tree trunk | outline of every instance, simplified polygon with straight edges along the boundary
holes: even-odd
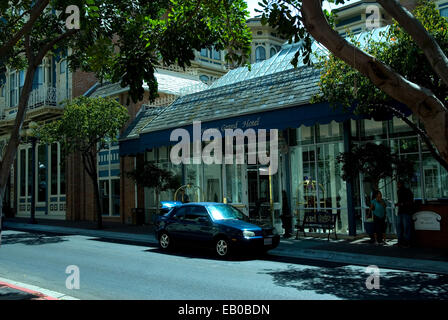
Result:
[[[94,185],[94,192],[95,200],[97,211],[97,229],[102,229],[102,208],[100,199],[99,186],[98,181],[96,175],[95,178],[92,178],[92,181]]]
[[[1,247],[2,240],[1,235],[2,237],[2,233],[3,213],[3,201],[5,193],[6,187],[2,188],[0,186],[0,245]]]
[[[82,154],[83,164],[85,169],[92,181],[94,189],[94,195],[97,212],[97,228],[102,230],[102,208],[100,198],[99,187],[97,173],[96,163],[95,159],[95,155],[90,151]]]
[[[303,0],[301,11],[305,27],[310,34],[336,56],[370,79],[373,83],[377,87],[394,99],[408,106],[418,117],[423,123],[428,134],[442,158],[448,161],[448,112],[442,101],[441,101],[429,90],[409,81],[399,74],[395,72],[388,66],[379,61],[374,57],[358,49],[343,38],[335,31],[330,27],[323,13],[321,1],[309,0]]]

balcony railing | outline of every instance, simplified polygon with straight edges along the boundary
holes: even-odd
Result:
[[[71,97],[70,90],[56,88],[51,86],[45,85],[31,91],[29,97],[27,107],[27,111],[29,111],[43,107],[63,107],[66,99]],[[7,120],[14,119],[17,112],[17,105],[13,106],[9,106],[5,100],[0,100],[0,120]]]

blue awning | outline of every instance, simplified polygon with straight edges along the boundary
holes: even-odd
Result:
[[[259,113],[245,115],[201,123],[201,127],[202,131],[213,128],[219,129],[224,137],[224,129],[242,129],[243,131],[250,128],[255,129],[276,129],[297,128],[302,125],[311,126],[317,123],[322,124],[327,124],[332,121],[341,122],[351,119],[361,119],[363,117],[344,110],[340,108],[335,109],[327,103],[319,103],[280,109],[276,110]],[[175,145],[178,141],[170,141],[170,136],[172,131],[178,128],[171,128],[162,130],[144,133],[140,134],[139,138],[120,141],[120,156],[134,155],[156,147]],[[187,126],[181,127],[189,132],[191,140],[193,139],[193,124]]]

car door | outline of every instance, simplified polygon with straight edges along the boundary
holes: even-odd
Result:
[[[185,239],[187,233],[186,226],[187,228],[187,224],[185,221],[185,217],[188,211],[189,211],[188,207],[181,207],[176,209],[174,210],[176,210],[170,220],[170,222],[166,227],[166,229],[171,236],[175,239],[179,240],[180,239]]]
[[[212,221],[207,210],[204,206],[191,206],[186,219],[188,222],[188,231],[191,236],[192,240],[196,242],[201,245],[208,245],[212,241],[214,232],[214,226]]]

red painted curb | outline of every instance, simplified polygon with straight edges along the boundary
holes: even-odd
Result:
[[[31,300],[59,300],[59,299],[45,295],[42,293],[28,289],[24,288],[11,284],[4,282],[0,282],[0,287],[3,286],[9,287],[9,288],[17,290],[31,294],[36,296],[38,297]]]

